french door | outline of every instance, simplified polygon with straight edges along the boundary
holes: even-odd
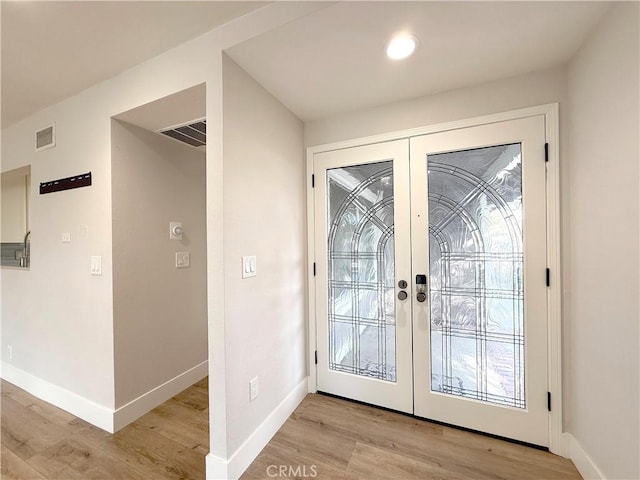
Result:
[[[318,390],[435,420],[543,446],[548,446],[546,272],[545,137],[544,116],[536,116],[315,154],[313,159],[315,220],[317,383]]]

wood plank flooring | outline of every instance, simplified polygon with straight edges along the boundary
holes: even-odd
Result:
[[[105,432],[64,411],[42,401],[13,385],[3,380],[0,386],[1,396],[1,424],[0,479],[11,480],[129,479],[133,480],[178,479],[205,479],[205,456],[209,449],[208,412],[208,382],[205,378],[166,402],[115,434]]]
[[[581,478],[571,461],[546,452],[416,419],[411,417],[335,398],[318,395],[308,395],[241,478],[247,480],[274,478],[274,474],[284,472],[290,478],[342,479],[419,480],[437,479],[450,480],[548,480]]]
[[[247,480],[279,478],[349,480],[361,479],[418,480],[438,479],[449,480],[552,480],[581,478],[571,461],[545,452],[415,419],[407,416],[321,395],[308,395],[241,478]],[[204,457],[208,451],[208,386],[204,379],[115,434],[108,434],[4,381],[0,385],[2,404],[2,422],[0,478],[8,480],[127,479],[137,480],[174,479],[205,479]]]

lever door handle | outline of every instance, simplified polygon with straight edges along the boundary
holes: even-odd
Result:
[[[427,280],[427,276],[424,274],[416,274],[416,288],[417,292],[416,297],[417,301],[421,303],[426,301],[427,295],[426,296]]]

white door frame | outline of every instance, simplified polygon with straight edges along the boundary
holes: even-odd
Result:
[[[562,369],[561,289],[560,227],[559,132],[558,114],[559,108],[557,103],[543,105],[456,121],[315,146],[307,148],[306,170],[307,186],[307,216],[308,274],[307,285],[308,325],[309,393],[317,392],[317,380],[315,364],[316,340],[316,319],[315,290],[316,284],[314,275],[315,247],[314,189],[312,183],[313,164],[314,154],[334,150],[401,139],[481,125],[541,115],[545,117],[545,132],[548,145],[548,156],[546,181],[547,221],[547,265],[551,272],[550,284],[547,290],[548,340],[548,390],[551,394],[552,406],[549,416],[549,451],[561,455],[565,454],[562,444]]]

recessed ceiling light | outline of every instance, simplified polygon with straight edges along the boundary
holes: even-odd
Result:
[[[388,44],[386,49],[386,53],[389,58],[395,60],[403,59],[408,57],[415,51],[417,44],[417,39],[415,36],[408,34],[402,34],[393,38]]]

